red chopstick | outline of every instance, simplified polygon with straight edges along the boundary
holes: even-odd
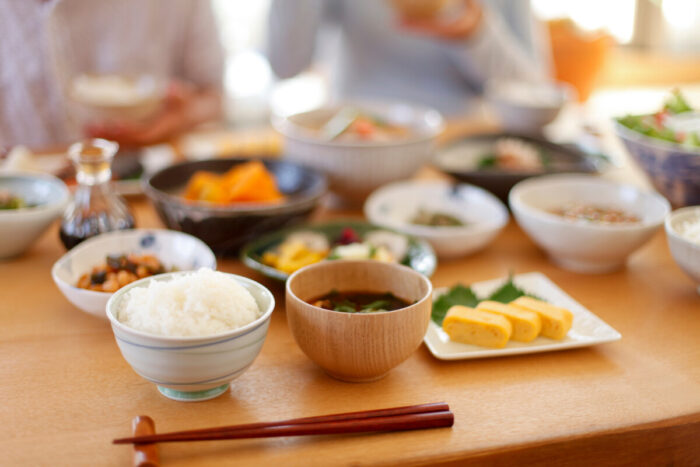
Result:
[[[368,432],[409,430],[452,426],[454,417],[446,403],[433,403],[367,411],[335,414],[286,420],[275,422],[267,422],[192,430],[126,438],[114,439],[113,444],[120,444],[189,441],[273,437]]]

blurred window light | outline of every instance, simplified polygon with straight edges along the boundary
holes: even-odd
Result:
[[[247,97],[259,95],[266,93],[272,82],[272,75],[268,61],[262,54],[253,50],[244,50],[230,57],[226,65],[224,84],[228,95],[235,98]]]
[[[533,0],[532,4],[535,14],[542,19],[547,20],[562,18],[568,18],[575,22],[581,29],[592,31],[597,30],[605,30],[621,43],[627,43],[632,39],[634,31],[634,24],[636,5],[636,0]],[[679,0],[679,3],[684,3],[683,0]]]
[[[218,20],[218,24],[224,47],[230,52],[235,52],[252,48],[260,49],[263,41],[264,34],[265,20],[269,7],[270,0],[211,0],[214,12]]]
[[[681,29],[689,29],[695,25],[699,19],[700,7],[700,2],[689,0],[663,0],[661,6],[664,18],[672,26]]]
[[[272,92],[271,99],[271,107],[273,114],[283,116],[291,115],[297,113],[313,109],[322,105],[328,99],[327,86],[323,77],[317,73],[311,72],[305,72],[295,77],[278,83]]]

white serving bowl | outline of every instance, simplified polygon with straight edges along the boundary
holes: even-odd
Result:
[[[394,183],[381,188],[371,194],[364,206],[365,215],[371,223],[390,228],[429,241],[439,258],[456,258],[478,251],[490,243],[508,222],[509,217],[506,207],[492,194],[483,189],[467,184],[454,184],[443,181],[408,181]],[[419,209],[449,214],[461,220],[468,225],[451,227],[439,227],[416,225],[410,222]]]
[[[698,288],[698,293],[700,293],[700,243],[694,242],[682,235],[680,229],[685,222],[694,221],[700,221],[700,206],[693,206],[679,209],[670,213],[666,218],[665,223],[665,230],[667,234],[667,241],[673,257],[676,262],[683,271],[694,280]]]
[[[558,115],[563,106],[574,99],[575,93],[572,87],[563,83],[532,83],[510,80],[490,80],[485,87],[485,95],[496,111],[505,130],[531,134],[540,132],[543,126],[553,121]]]
[[[602,273],[616,270],[624,265],[628,256],[648,241],[661,225],[670,208],[668,201],[657,193],[643,191],[633,186],[618,183],[589,175],[561,174],[532,178],[516,184],[510,192],[509,201],[512,212],[520,226],[536,244],[546,251],[554,262],[565,269],[583,273]],[[639,218],[642,222],[631,224],[603,224],[584,221],[571,221],[550,212],[571,203],[591,205],[622,210]]]
[[[108,121],[143,121],[153,116],[162,106],[167,93],[167,83],[164,79],[148,74],[134,75],[85,73],[75,76],[68,91],[69,98],[75,103],[79,118],[86,123],[96,123]]]
[[[71,195],[64,183],[57,178],[46,174],[17,172],[0,175],[0,191],[7,190],[14,195],[20,197],[27,203],[34,206],[17,209],[0,210],[0,259],[11,258],[24,252],[62,213],[69,201]]]
[[[434,153],[435,139],[444,129],[443,119],[437,111],[426,107],[389,102],[351,102],[338,106],[331,106],[289,116],[273,118],[273,127],[284,136],[284,157],[319,170],[327,175],[331,190],[348,201],[361,202],[375,189],[384,184],[409,177],[428,161]],[[341,107],[353,107],[377,116],[391,123],[410,127],[414,133],[411,137],[387,142],[361,142],[329,141],[321,139],[313,129],[320,126],[337,113]]]
[[[56,262],[52,269],[53,280],[67,299],[79,309],[95,316],[106,319],[105,311],[107,302],[113,294],[79,288],[75,285],[83,274],[90,272],[93,267],[105,262],[107,255],[132,253],[139,254],[149,253],[157,256],[166,269],[174,268],[180,271],[193,270],[203,267],[216,269],[216,259],[211,249],[202,241],[188,234],[169,230],[157,229],[131,229],[111,232],[99,235],[82,242],[69,251]]]
[[[124,358],[141,377],[157,385],[160,392],[168,398],[181,401],[199,401],[213,398],[227,391],[230,381],[241,375],[252,363],[260,351],[265,339],[275,301],[271,292],[259,283],[241,276],[228,274],[251,293],[262,313],[256,320],[240,328],[215,335],[200,337],[172,337],[150,334],[128,327],[117,320],[116,313],[126,293],[134,287],[147,287],[152,280],[166,280],[187,273],[182,271],[149,277],[130,284],[115,292],[107,304],[107,312],[117,344]]]

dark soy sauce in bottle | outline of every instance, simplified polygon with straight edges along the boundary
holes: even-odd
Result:
[[[99,139],[93,139],[71,145],[68,154],[76,169],[76,178],[79,185],[76,191],[72,202],[65,212],[61,223],[60,238],[66,248],[70,249],[84,240],[102,233],[117,230],[134,228],[134,219],[128,208],[126,203],[113,189],[111,183],[111,163],[118,149],[117,143]]]

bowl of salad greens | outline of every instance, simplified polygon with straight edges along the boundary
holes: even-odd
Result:
[[[616,132],[635,161],[646,173],[657,190],[669,200],[674,208],[700,204],[700,109],[695,110],[678,90],[674,90],[660,111],[652,114],[624,116],[616,119]]]

